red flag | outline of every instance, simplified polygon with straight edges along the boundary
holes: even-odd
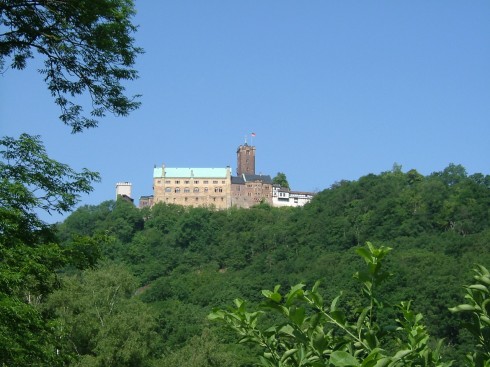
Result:
[[[256,134],[252,132],[251,135],[253,137],[257,136],[256,135]]]

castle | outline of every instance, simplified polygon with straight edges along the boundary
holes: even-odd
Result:
[[[230,167],[218,168],[174,168],[163,166],[153,168],[153,195],[140,197],[139,208],[150,206],[159,203],[163,203],[197,207],[201,206],[219,209],[226,209],[231,207],[248,208],[263,202],[273,206],[301,206],[310,201],[313,196],[313,193],[293,191],[273,183],[270,175],[255,174],[255,158],[256,148],[246,143],[237,148],[237,176],[232,176]]]

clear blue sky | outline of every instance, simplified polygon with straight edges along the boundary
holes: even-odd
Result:
[[[26,71],[9,70],[0,77],[0,135],[16,136],[22,132],[41,135],[51,156],[78,169],[84,167],[101,172],[102,180],[91,195],[83,197],[82,204],[95,204],[114,198],[116,181],[132,181],[134,197],[152,194],[152,167],[163,163],[171,167],[236,167],[236,150],[248,133],[256,132],[253,143],[257,148],[256,171],[273,176],[279,171],[285,172],[293,189],[315,191],[321,190],[342,179],[354,180],[365,174],[390,170],[394,162],[401,164],[404,171],[414,168],[424,175],[444,169],[451,162],[464,165],[470,173],[490,173],[490,1],[302,1],[142,1],[136,1],[137,43],[147,51],[136,63],[141,78],[129,86],[131,92],[143,94],[142,107],[127,118],[106,117],[97,128],[75,136],[57,118],[59,112],[36,69],[35,61]]]

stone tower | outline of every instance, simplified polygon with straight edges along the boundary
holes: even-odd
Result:
[[[246,142],[244,145],[240,145],[237,150],[237,175],[240,176],[243,174],[248,174],[255,175],[255,146],[249,146]]]

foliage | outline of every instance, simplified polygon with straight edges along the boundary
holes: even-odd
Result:
[[[297,208],[275,208],[261,205],[248,209],[214,210],[159,204],[141,211],[125,203],[111,201],[79,208],[59,228],[63,245],[69,248],[72,237],[109,235],[110,240],[99,242],[101,254],[107,258],[126,263],[138,278],[142,288],[141,299],[155,307],[159,321],[158,333],[166,351],[184,350],[187,344],[206,327],[215,328],[217,324],[207,325],[203,318],[215,307],[224,307],[236,298],[247,299],[252,308],[261,302],[260,291],[274,284],[281,284],[284,290],[296,284],[313,284],[319,278],[324,286],[316,289],[324,299],[332,300],[342,291],[341,304],[348,321],[355,323],[368,298],[357,290],[359,281],[351,277],[354,271],[361,268],[364,261],[350,249],[369,239],[396,249],[384,261],[383,269],[396,269],[396,277],[388,277],[372,289],[378,300],[376,322],[383,324],[401,317],[402,310],[392,306],[400,300],[411,300],[409,311],[416,315],[422,312],[427,333],[438,339],[444,338],[450,347],[445,350],[446,360],[455,360],[454,365],[463,365],[465,353],[473,352],[472,336],[459,326],[456,318],[447,311],[447,306],[459,303],[460,285],[466,283],[471,275],[468,270],[476,263],[490,265],[490,177],[482,174],[467,175],[465,169],[451,169],[424,176],[413,170],[403,173],[400,169],[362,177],[355,181],[342,181],[317,194],[309,205]],[[227,349],[234,339],[229,331],[227,335],[220,329],[220,343]],[[267,313],[265,324],[279,323],[280,313]],[[447,179],[442,172],[457,171],[458,179]],[[238,357],[242,366],[250,365],[243,357]],[[251,348],[249,356],[256,352]]]
[[[237,354],[236,348],[233,349],[227,348],[219,342],[218,338],[214,335],[210,329],[204,329],[202,334],[193,336],[186,345],[179,349],[173,351],[153,364],[154,367],[172,367],[176,366],[183,367],[213,367],[217,366],[238,367],[241,361],[237,358]]]
[[[87,270],[75,275],[63,278],[63,287],[52,293],[44,307],[57,316],[57,331],[59,339],[59,354],[66,356],[74,356],[74,366],[145,366],[156,352],[156,318],[150,307],[133,296],[136,289],[136,280],[124,266],[107,264],[100,269]]]
[[[272,179],[273,184],[277,184],[284,188],[290,189],[288,188],[290,188],[289,184],[287,180],[286,174],[281,172],[278,172],[276,176]]]
[[[490,272],[483,266],[480,265],[474,269],[476,283],[466,287],[466,293],[465,298],[468,303],[459,305],[449,309],[453,313],[463,313],[469,315],[469,320],[462,325],[468,329],[476,340],[476,344],[473,352],[467,355],[469,366],[480,367],[486,367],[490,366]]]
[[[0,25],[3,31],[0,35],[0,69],[8,59],[13,69],[25,69],[28,59],[33,58],[35,51],[44,61],[44,68],[40,71],[56,103],[61,109],[60,119],[66,124],[72,127],[72,132],[79,132],[86,128],[97,126],[97,118],[102,117],[108,112],[124,116],[139,106],[139,102],[125,95],[124,81],[137,78],[137,73],[133,68],[136,56],[143,51],[134,45],[133,35],[137,28],[130,21],[135,12],[132,0],[114,0],[44,1],[8,0],[0,4]],[[84,116],[82,107],[76,101],[84,94],[90,95],[93,108],[90,112],[90,117]]]
[[[62,212],[70,210],[76,203],[80,194],[91,191],[91,182],[98,179],[98,174],[85,170],[79,173],[64,165],[49,158],[39,138],[23,134],[18,140],[7,137],[0,140],[0,321],[0,361],[8,366],[43,365],[56,365],[59,361],[55,353],[55,342],[50,319],[45,317],[37,307],[51,291],[57,288],[59,283],[56,271],[72,260],[69,255],[57,244],[53,227],[46,224],[38,217],[38,210]]]
[[[362,283],[362,292],[368,301],[358,312],[357,320],[349,321],[348,316],[339,306],[340,295],[332,300],[330,306],[326,306],[323,298],[318,290],[319,282],[315,284],[311,290],[305,290],[305,284],[295,284],[285,296],[279,292],[280,286],[276,286],[273,291],[266,290],[262,292],[266,299],[262,306],[262,311],[247,312],[243,300],[235,300],[235,308],[230,310],[216,309],[208,316],[212,319],[223,321],[236,330],[241,337],[240,342],[249,342],[259,345],[263,351],[260,360],[262,366],[363,366],[450,366],[452,363],[442,363],[439,351],[440,342],[434,351],[429,345],[429,335],[425,327],[421,322],[423,315],[414,313],[410,308],[410,302],[403,302],[399,305],[400,317],[396,319],[397,327],[379,322],[377,313],[383,306],[377,297],[376,290],[378,285],[386,279],[388,273],[382,270],[383,259],[391,249],[384,247],[376,248],[368,242],[367,247],[358,249],[357,253],[366,261],[367,269],[354,275]],[[259,315],[268,312],[278,312],[285,320],[266,329],[259,327]]]

